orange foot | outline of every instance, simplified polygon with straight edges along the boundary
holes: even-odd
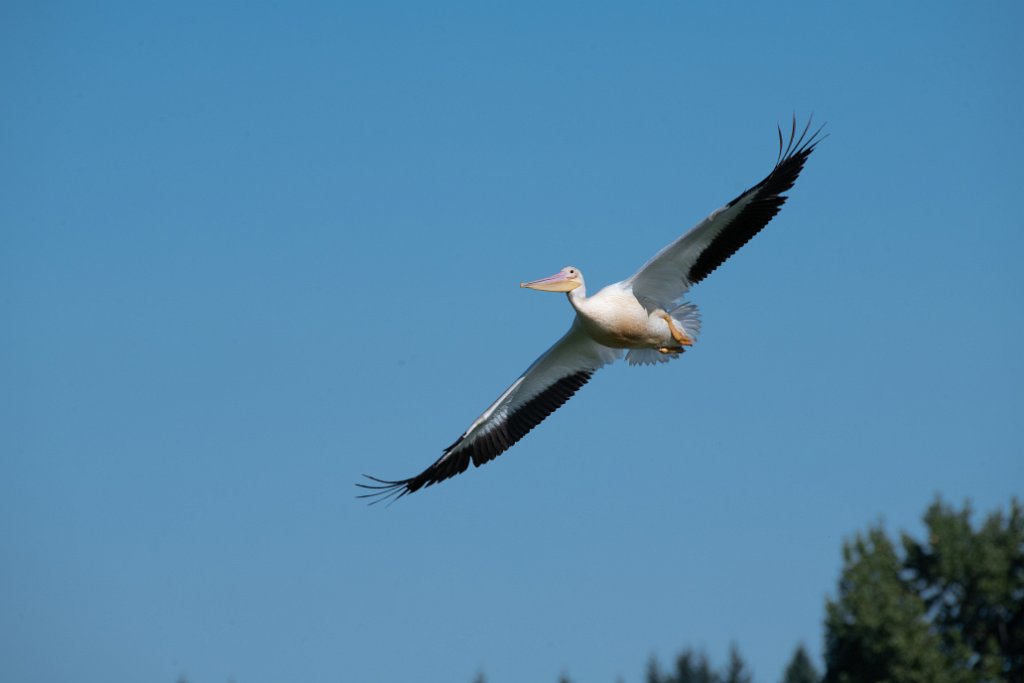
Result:
[[[694,340],[677,327],[671,317],[666,313],[662,315],[669,327],[670,333],[675,341],[682,346],[691,346],[694,344]]]

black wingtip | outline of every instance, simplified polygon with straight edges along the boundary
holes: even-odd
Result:
[[[783,135],[780,124],[777,124],[778,141],[779,145],[779,149],[777,157],[776,166],[777,166],[781,163],[783,156],[783,150],[784,140]]]
[[[531,398],[525,401],[488,429],[476,434],[468,440],[465,433],[445,450],[440,458],[418,475],[404,480],[386,480],[367,475],[363,476],[372,483],[356,483],[358,487],[369,491],[356,497],[370,499],[370,505],[386,500],[391,502],[467,471],[469,465],[480,466],[492,460],[513,446],[537,425],[571,398],[594,374],[594,369],[585,369],[561,377]]]
[[[807,160],[819,143],[828,137],[828,133],[822,134],[827,122],[812,130],[813,114],[809,118],[798,135],[797,120],[793,116],[788,142],[783,146],[783,135],[780,126],[776,126],[780,136],[779,156],[775,166],[765,179],[752,189],[760,189],[767,192],[768,196],[775,196],[779,201],[779,208],[786,198],[783,193],[791,189]]]
[[[797,120],[794,113],[791,123],[791,130],[788,140],[785,144],[781,126],[777,125],[777,130],[779,138],[779,152],[775,168],[776,170],[790,162],[798,159],[800,163],[805,160],[820,142],[828,137],[828,133],[821,135],[828,122],[819,125],[812,134],[813,112],[809,117],[801,133],[797,136]]]
[[[369,493],[357,494],[356,499],[370,499],[367,505],[375,505],[388,500],[389,505],[411,492],[410,480],[402,480],[396,481],[380,479],[363,473],[363,477],[375,483],[370,484],[358,482],[354,485],[360,488],[369,490]]]
[[[739,215],[734,218],[697,257],[686,276],[687,281],[692,285],[700,282],[759,232],[780,210],[787,199],[786,193],[793,187],[809,156],[815,148],[828,135],[822,135],[824,124],[811,132],[813,117],[809,117],[802,131],[798,134],[797,118],[793,116],[787,141],[781,127],[778,123],[779,149],[777,161],[771,172],[760,182],[741,194],[726,205],[730,208],[746,198],[749,202]]]

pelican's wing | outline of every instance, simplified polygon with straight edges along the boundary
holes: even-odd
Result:
[[[476,467],[490,461],[508,449],[576,393],[592,376],[597,369],[619,357],[622,352],[596,343],[574,322],[569,331],[529,367],[432,465],[416,476],[407,479],[391,481],[367,477],[377,483],[356,485],[373,491],[359,497],[375,497],[379,500],[391,497],[398,498],[449,478],[466,470],[471,461]]]
[[[631,286],[634,294],[648,308],[664,307],[680,299],[690,286],[701,281],[758,233],[780,210],[787,198],[781,194],[793,186],[807,159],[819,141],[820,128],[808,137],[810,120],[800,136],[796,136],[796,124],[794,119],[790,140],[784,150],[781,128],[779,132],[780,156],[772,172],[759,183],[714,212],[681,237],[661,250],[624,284]]]

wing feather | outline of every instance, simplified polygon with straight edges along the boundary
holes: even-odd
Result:
[[[787,198],[782,194],[792,188],[807,159],[817,145],[826,136],[820,136],[821,128],[809,135],[810,119],[798,138],[794,119],[789,141],[784,150],[782,132],[779,128],[779,158],[773,170],[760,182],[714,212],[681,237],[661,250],[624,283],[631,286],[635,295],[648,307],[664,307],[679,300],[692,285],[699,283],[763,229],[780,210]]]
[[[365,475],[374,483],[357,485],[371,491],[359,497],[374,498],[373,502],[399,498],[464,472],[471,463],[476,467],[492,460],[510,448],[547,417],[571,398],[593,375],[600,367],[613,361],[621,355],[621,351],[603,346],[595,342],[575,322],[569,331],[539,358],[430,466],[416,476],[399,480],[385,480]]]

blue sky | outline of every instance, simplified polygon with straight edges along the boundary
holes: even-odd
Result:
[[[989,511],[1023,492],[1024,386],[1020,195],[1024,183],[1019,3],[898,5],[796,3],[760,8],[675,3],[383,3],[267,3],[6,3],[0,10],[0,384],[0,534],[0,679],[22,681],[468,681],[482,669],[491,682],[639,680],[652,652],[666,661],[683,646],[705,647],[720,662],[735,641],[762,682],[776,681],[798,641],[820,657],[825,597],[835,590],[842,540],[873,522],[914,530],[935,494]],[[828,121],[829,138],[815,152],[780,216],[692,294],[705,316],[699,346],[667,367],[605,369],[561,411],[497,461],[390,507],[368,508],[353,496],[361,472],[396,478],[420,471],[570,323],[564,297],[519,290],[518,283],[575,264],[593,289],[628,276],[661,246],[769,171],[776,155],[775,125],[794,115]]]

